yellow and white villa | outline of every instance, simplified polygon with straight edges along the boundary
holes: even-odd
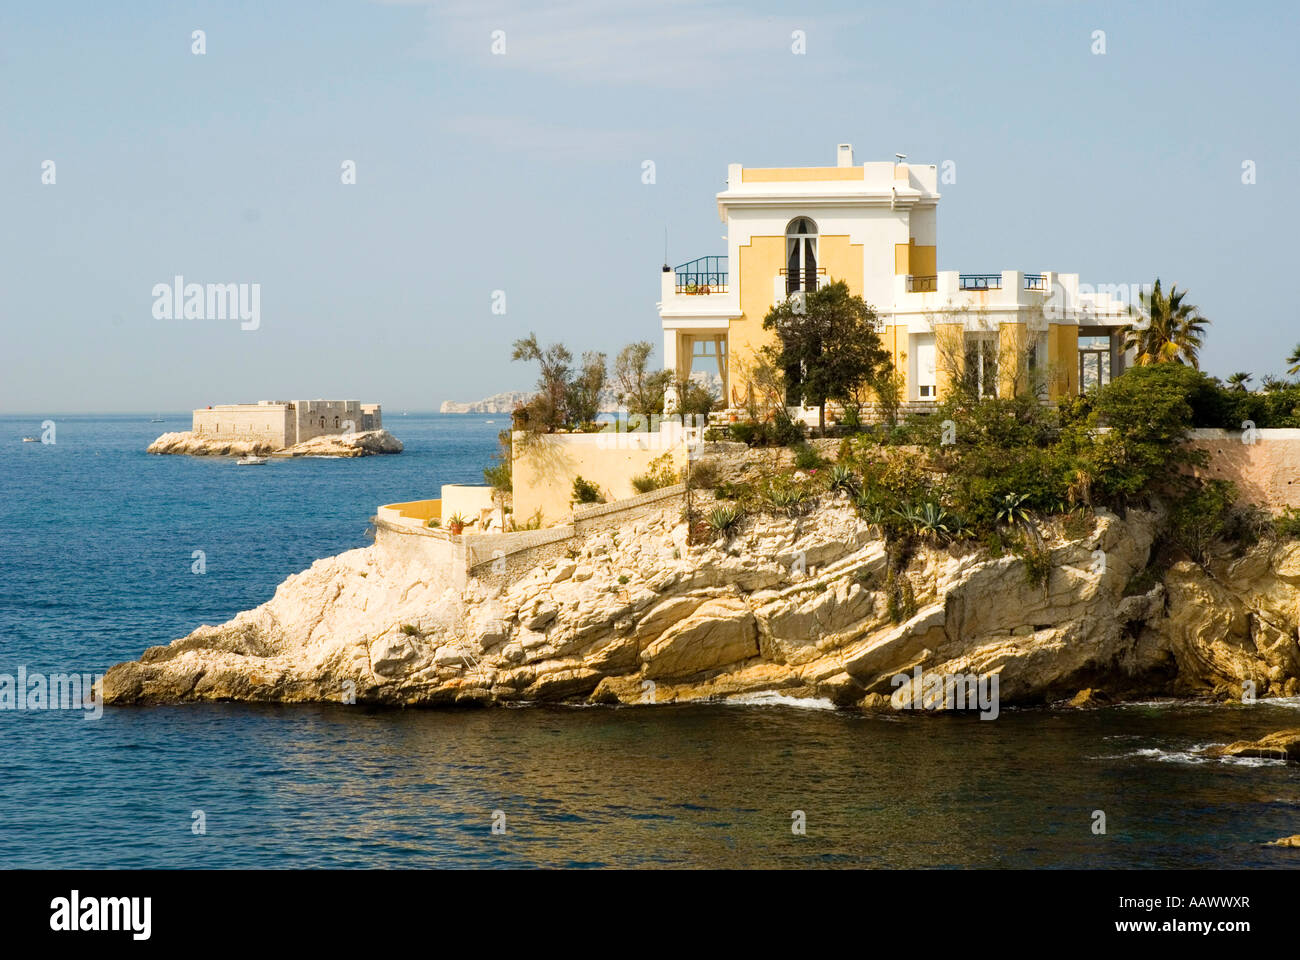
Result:
[[[1121,331],[1133,318],[1123,297],[1081,289],[1077,274],[1007,270],[995,274],[939,271],[937,247],[938,170],[935,166],[886,161],[854,164],[852,145],[840,144],[834,166],[779,168],[728,167],[727,188],[716,196],[718,213],[726,228],[727,252],[663,269],[660,309],[665,365],[684,381],[698,361],[715,367],[722,378],[726,420],[740,416],[751,395],[753,361],[774,335],[761,327],[764,316],[777,302],[840,279],[878,311],[882,338],[902,382],[903,413],[926,413],[945,397],[955,376],[986,397],[1031,391],[1047,402],[1107,383],[1125,368]],[[515,436],[512,453],[513,517],[547,526],[594,522],[595,515],[637,496],[633,479],[659,463],[679,467],[686,462],[688,443],[701,435],[700,426],[684,428],[670,416],[657,426],[630,432],[614,422],[608,432]],[[475,551],[487,551],[508,523],[489,488],[446,485],[441,499],[384,505],[378,512],[377,525],[454,543],[467,565],[486,562]],[[574,509],[573,484],[578,477],[600,489],[610,506]],[[791,409],[805,420],[816,411]],[[448,520],[467,520],[468,530]]]
[[[1078,274],[1005,270],[997,274],[939,271],[937,245],[938,172],[936,166],[895,161],[855,163],[851,144],[838,145],[835,166],[764,168],[729,165],[726,189],[716,196],[718,215],[726,227],[727,255],[706,256],[663,271],[659,313],[663,329],[665,365],[683,379],[702,357],[718,366],[728,407],[742,407],[751,388],[749,374],[755,355],[773,337],[761,324],[774,303],[839,279],[876,309],[882,323],[882,338],[905,382],[900,398],[914,410],[943,399],[951,376],[967,376],[983,396],[1032,388],[1051,399],[1106,382],[1123,370],[1120,328],[1130,320],[1127,304],[1109,294],[1080,292]]]

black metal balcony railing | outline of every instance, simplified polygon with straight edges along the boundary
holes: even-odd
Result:
[[[728,256],[707,256],[682,264],[675,268],[676,293],[680,294],[697,295],[716,293],[726,293],[728,288]]]
[[[1002,289],[1002,274],[959,274],[959,290],[981,290]]]
[[[787,296],[797,291],[813,292],[818,289],[820,282],[818,277],[826,274],[826,268],[821,267],[817,268],[806,268],[792,272],[785,268],[779,268],[779,274],[786,278],[785,286]]]
[[[1024,277],[1024,287],[1026,290],[1045,291],[1045,275],[1027,274]]]
[[[907,292],[937,292],[937,275],[909,275],[907,278]]]

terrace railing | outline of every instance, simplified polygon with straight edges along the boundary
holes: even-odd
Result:
[[[1002,274],[959,274],[959,290],[983,290],[1002,289]]]
[[[937,292],[937,275],[909,275],[907,278],[907,292]]]
[[[1024,274],[1024,289],[1036,291],[1045,291],[1045,276],[1040,274]]]
[[[699,295],[717,293],[726,293],[728,289],[728,256],[707,256],[682,264],[675,268],[676,294]]]

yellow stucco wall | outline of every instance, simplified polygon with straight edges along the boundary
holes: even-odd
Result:
[[[942,401],[949,398],[954,375],[960,375],[963,364],[965,334],[964,323],[934,323],[936,354],[936,391],[938,400]]]
[[[516,522],[525,524],[541,509],[545,527],[566,521],[572,512],[573,481],[578,477],[597,485],[607,502],[638,495],[631,482],[633,477],[648,472],[652,461],[667,454],[673,467],[679,470],[685,468],[685,447],[679,442],[671,446],[662,445],[658,433],[608,434],[553,434],[527,437],[515,432],[513,446],[513,509]]]
[[[459,514],[467,521],[484,520],[495,512],[495,505],[492,498],[493,488],[480,485],[462,485],[444,484],[441,488],[441,515],[444,523],[455,514]]]
[[[882,328],[882,344],[890,355],[895,371],[902,375],[903,385],[900,400],[907,401],[910,397],[910,383],[908,359],[909,336],[907,325],[889,325]]]
[[[772,334],[761,327],[763,319],[774,304],[775,281],[786,262],[786,242],[784,236],[754,236],[748,245],[740,247],[739,300],[742,316],[730,321],[728,333],[728,404],[743,404],[749,381],[749,370],[761,349],[772,342]],[[847,235],[824,235],[817,238],[818,265],[826,271],[820,278],[822,283],[844,280],[853,294],[862,295],[864,266],[863,245],[852,243]]]
[[[907,244],[895,244],[895,275],[933,276],[937,275],[937,247],[933,245],[917,245],[912,237]]]
[[[861,181],[864,177],[863,167],[806,167],[802,168],[742,168],[742,183],[765,182],[850,181]]]
[[[1053,399],[1076,395],[1078,391],[1078,327],[1070,324],[1048,324],[1048,364],[1050,373],[1049,390],[1049,397]]]
[[[1028,333],[1026,324],[1022,322],[1000,324],[999,337],[999,381],[998,392],[1000,397],[1009,398],[1018,391],[1023,392],[1029,387],[1027,379],[1028,373],[1027,367]]]

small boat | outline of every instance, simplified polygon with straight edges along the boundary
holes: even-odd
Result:
[[[32,442],[39,442],[38,438],[34,437],[23,437],[21,441],[25,443]]]
[[[166,422],[164,418],[154,418],[149,421],[152,423],[159,423]]]
[[[269,458],[265,457],[255,456],[249,455],[251,456],[245,456],[236,461],[236,465],[259,465],[267,463]]]

